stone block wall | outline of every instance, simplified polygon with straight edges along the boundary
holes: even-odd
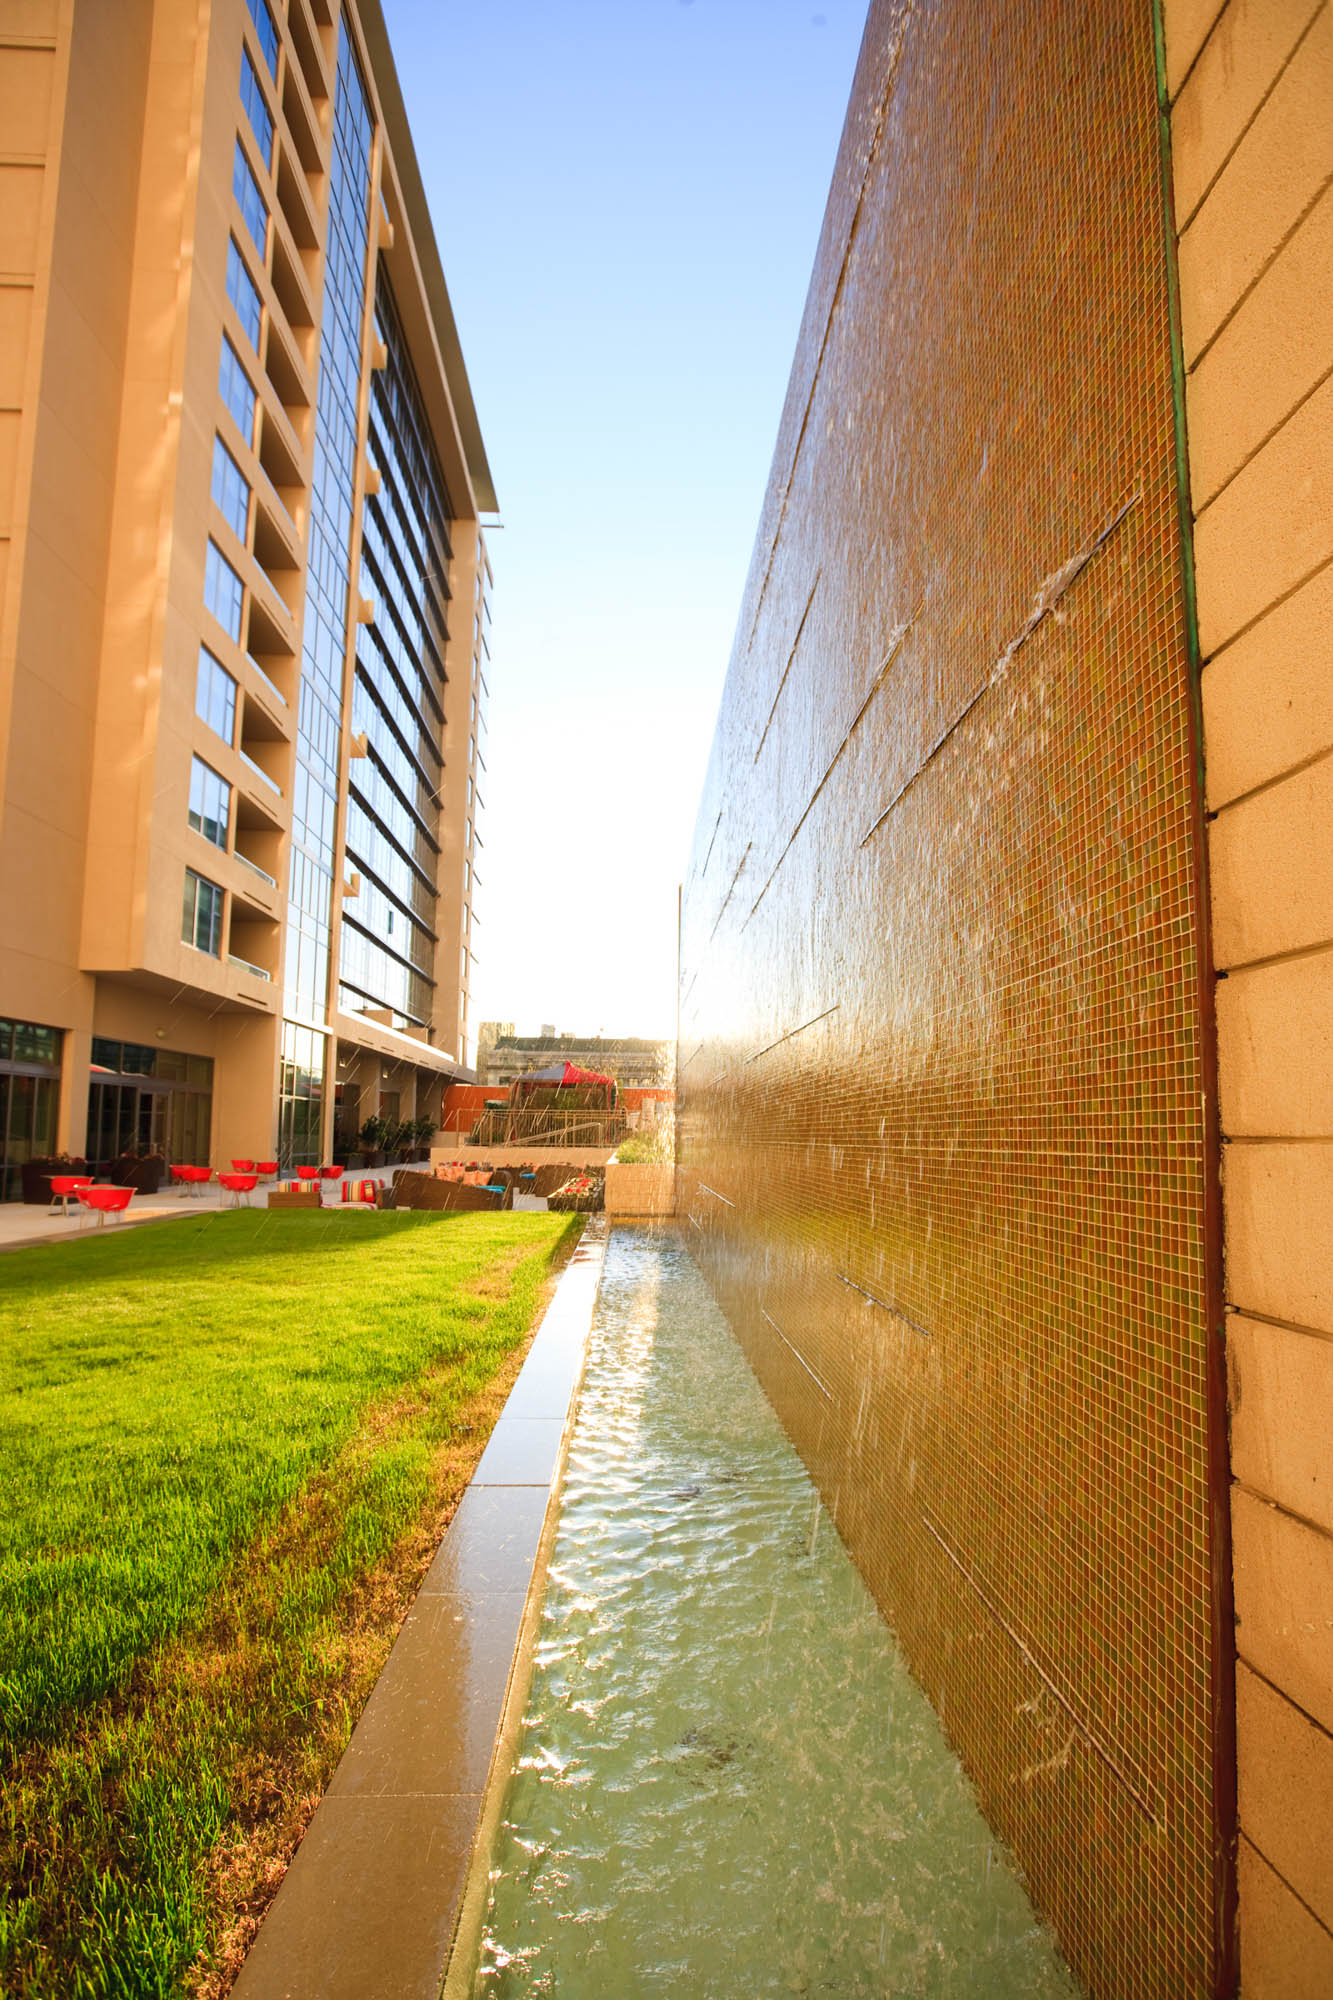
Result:
[[[1333,1468],[1333,13],[1323,0],[1166,0],[1165,20],[1204,717],[1224,1172],[1236,1627],[1241,1969],[1245,2000],[1312,2000],[1333,1991]]]

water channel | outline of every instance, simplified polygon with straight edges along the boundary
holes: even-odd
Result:
[[[914,1682],[705,1283],[674,1232],[616,1229],[611,1239],[569,1464],[521,1749],[498,1841],[476,1995],[594,2000],[747,2000],[756,1995],[940,1996],[942,2000],[1055,2000],[1079,1991],[987,1823],[926,1699]]]

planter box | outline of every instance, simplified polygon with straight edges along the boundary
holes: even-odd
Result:
[[[75,1175],[93,1172],[87,1160],[80,1157],[62,1159],[50,1156],[40,1156],[21,1163],[21,1202],[30,1205],[49,1205],[52,1199],[50,1182],[52,1176]]]
[[[319,1209],[322,1205],[318,1190],[307,1191],[303,1190],[295,1192],[272,1191],[268,1195],[266,1205],[270,1208]]]

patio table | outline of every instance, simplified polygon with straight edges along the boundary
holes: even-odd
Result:
[[[59,1203],[59,1212],[67,1219],[69,1212],[69,1204],[71,1197],[76,1196],[78,1189],[93,1185],[93,1175],[56,1175],[51,1177],[51,1188],[52,1200],[48,1213],[57,1213],[57,1203]]]

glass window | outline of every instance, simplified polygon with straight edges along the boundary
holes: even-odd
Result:
[[[58,1066],[60,1058],[60,1030],[24,1021],[14,1021],[0,1024],[6,1031],[0,1044],[0,1053],[16,1062]]]
[[[266,165],[271,163],[274,131],[274,123],[255,69],[247,50],[243,49],[240,82],[240,96]]]
[[[197,671],[196,712],[229,746],[234,742],[237,682],[205,647],[201,647]]]
[[[190,826],[217,847],[225,851],[227,844],[231,786],[196,755],[192,760],[188,819]]]
[[[235,149],[233,171],[233,192],[247,229],[261,257],[265,256],[267,241],[268,208],[245,154],[242,143],[238,138]]]
[[[239,467],[220,437],[215,436],[211,489],[212,499],[240,541],[245,542],[247,532],[251,489]]]
[[[222,904],[223,892],[220,886],[188,869],[185,874],[182,938],[184,942],[215,957],[220,956]]]
[[[253,346],[258,352],[261,324],[261,299],[234,238],[230,238],[226,282],[227,293]]]
[[[248,445],[253,446],[256,395],[230,340],[223,334],[219,375],[219,394]]]
[[[278,37],[272,16],[265,0],[248,0],[249,11],[256,30],[260,46],[271,74],[276,80]]]
[[[242,622],[243,588],[240,578],[210,538],[207,546],[204,593],[206,607],[233,640],[240,643]]]

